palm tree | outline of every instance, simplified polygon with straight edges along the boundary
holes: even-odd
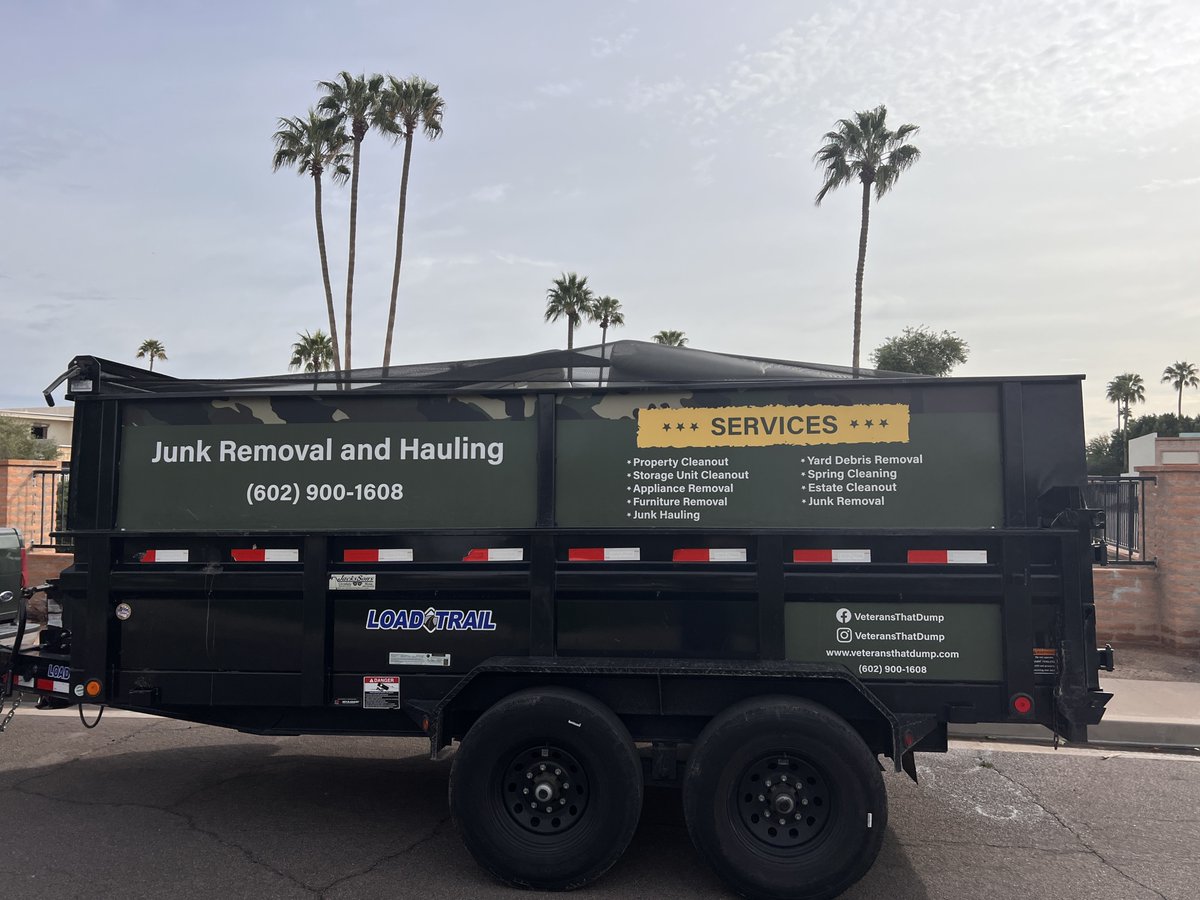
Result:
[[[886,106],[881,105],[872,110],[855,112],[853,119],[839,119],[836,130],[828,132],[822,137],[825,143],[814,156],[815,163],[823,169],[824,182],[814,201],[819,206],[829,192],[857,180],[862,184],[861,219],[855,289],[852,364],[856,376],[860,363],[862,288],[870,213],[870,195],[873,184],[877,201],[893,187],[902,172],[912,166],[921,157],[918,148],[904,141],[919,130],[917,125],[903,124],[893,131],[886,126]]]
[[[274,171],[287,167],[296,167],[299,174],[312,176],[314,188],[314,209],[319,253],[331,340],[333,369],[341,369],[341,358],[335,309],[330,278],[323,223],[322,200],[322,174],[328,170],[334,183],[344,183],[349,176],[349,156],[344,152],[350,138],[336,119],[323,116],[311,108],[306,117],[282,117],[278,119],[279,128],[273,136],[275,148],[272,165]]]
[[[305,332],[296,334],[298,339],[291,347],[292,356],[289,365],[289,370],[316,373],[330,369],[334,359],[334,348],[331,337],[319,329],[314,333]]]
[[[353,146],[350,177],[351,189],[345,318],[345,342],[344,365],[346,371],[352,369],[352,316],[358,194],[362,142],[370,128],[380,121],[379,99],[384,80],[382,75],[360,75],[356,77],[343,70],[334,81],[323,81],[318,84],[327,93],[318,101],[318,108],[337,120],[339,126],[349,122]]]
[[[1133,373],[1124,373],[1115,377],[1106,387],[1106,398],[1117,405],[1118,430],[1122,431],[1122,439],[1125,446],[1124,453],[1124,469],[1128,470],[1128,443],[1127,436],[1131,402],[1144,402],[1145,398],[1144,383],[1140,375]]]
[[[567,350],[573,350],[573,331],[585,317],[591,317],[591,311],[594,300],[591,290],[587,287],[587,276],[581,277],[573,272],[562,274],[553,281],[553,286],[547,292],[547,304],[544,316],[545,322],[552,322],[566,317],[568,329]],[[567,380],[572,381],[573,370],[568,366]]]
[[[676,347],[682,347],[686,345],[688,340],[684,332],[673,330],[663,330],[652,336],[652,340],[657,343],[662,345]]]
[[[1177,417],[1182,419],[1182,395],[1184,387],[1200,387],[1200,374],[1197,370],[1196,366],[1188,362],[1180,361],[1165,368],[1161,379],[1162,383],[1171,383],[1176,389],[1178,393]]]
[[[153,368],[155,360],[168,361],[164,346],[160,341],[153,339],[147,339],[142,342],[136,354],[137,359],[149,358],[149,370],[153,372]]]
[[[605,354],[608,328],[624,326],[625,322],[620,301],[609,296],[604,296],[594,300],[590,314],[591,321],[598,322],[602,329],[602,338],[601,361],[606,358]],[[602,367],[598,385],[603,383],[603,369]]]
[[[442,118],[445,104],[437,85],[414,75],[402,81],[392,76],[388,76],[388,87],[382,92],[380,127],[384,132],[404,141],[404,152],[398,209],[396,247],[383,359],[383,376],[388,374],[391,354],[402,254],[408,183],[414,137],[419,124],[428,140],[436,140],[442,133]]]

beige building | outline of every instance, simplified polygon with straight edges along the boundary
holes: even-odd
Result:
[[[0,417],[8,418],[27,423],[34,438],[52,440],[59,446],[59,459],[64,460],[70,459],[73,421],[73,406],[41,407],[0,409]]]

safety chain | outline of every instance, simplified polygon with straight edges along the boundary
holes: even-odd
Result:
[[[19,692],[15,694],[8,712],[0,723],[0,733],[5,732],[15,715],[17,710],[21,704],[22,698],[22,694]],[[3,697],[0,695],[0,712],[3,712]]]

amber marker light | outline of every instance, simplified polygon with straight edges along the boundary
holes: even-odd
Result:
[[[91,698],[98,697],[101,693],[102,689],[102,685],[100,681],[96,679],[93,679],[86,682],[85,687],[85,695]]]

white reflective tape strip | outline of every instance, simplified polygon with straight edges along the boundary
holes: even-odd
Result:
[[[640,560],[640,548],[634,547],[627,547],[623,548],[604,548],[603,553],[605,561],[636,561]]]
[[[24,687],[34,687],[34,679],[30,678],[26,678],[18,676],[16,680],[17,684]]]
[[[987,551],[983,550],[949,550],[947,553],[947,562],[951,564],[985,564],[988,562]]]
[[[377,550],[377,561],[381,562],[396,561],[401,561],[410,562],[414,560],[413,550],[409,548],[385,548]]]
[[[153,551],[153,562],[174,562],[176,563],[189,561],[189,550],[185,549],[157,549]]]
[[[710,562],[733,561],[743,562],[747,560],[747,552],[745,548],[709,548],[708,558]]]
[[[55,681],[52,683],[53,687],[53,691],[61,693],[69,693],[70,689],[69,683],[60,681]]]
[[[293,562],[298,561],[298,549],[265,549],[263,552],[263,561],[270,562]]]
[[[841,563],[867,563],[871,562],[871,551],[868,549],[835,549],[831,551],[832,562]]]
[[[488,561],[523,561],[523,548],[489,548],[486,552]]]

